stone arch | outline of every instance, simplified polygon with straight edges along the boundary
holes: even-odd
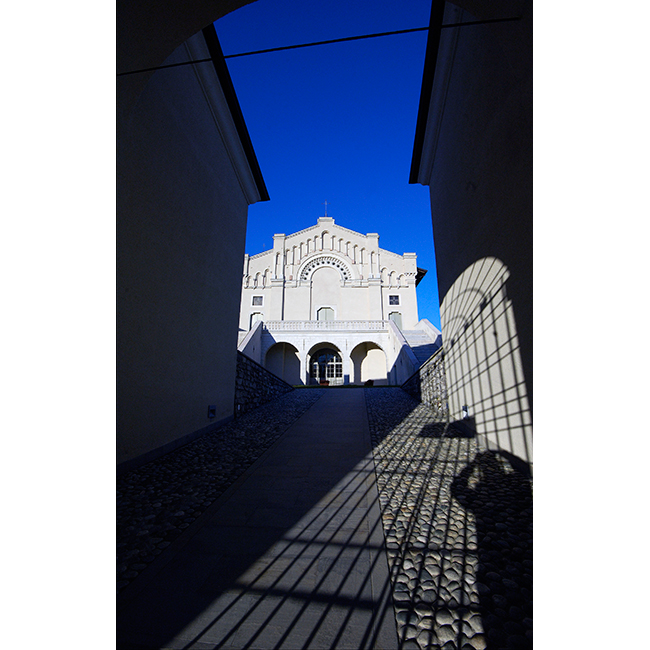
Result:
[[[304,382],[301,377],[299,351],[295,346],[287,342],[277,342],[268,349],[265,356],[264,367],[291,385],[302,385]]]
[[[352,364],[352,372],[351,383],[362,384],[367,381],[371,381],[375,384],[387,384],[388,371],[387,370],[387,356],[382,347],[375,343],[370,341],[359,343],[350,353],[350,357]]]
[[[311,347],[307,356],[308,380],[310,384],[318,384],[322,380],[328,381],[330,385],[341,385],[344,383],[343,366],[343,356],[339,347],[331,342],[323,341]]]
[[[321,267],[328,266],[336,268],[339,272],[343,281],[350,280],[352,279],[352,272],[345,262],[338,257],[333,255],[321,255],[307,262],[299,271],[298,276],[300,280],[305,281],[309,280],[314,271]]]

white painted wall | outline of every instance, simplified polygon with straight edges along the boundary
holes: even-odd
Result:
[[[163,69],[153,74],[127,118],[120,119],[117,157],[118,269],[117,288],[118,303],[117,464],[168,448],[211,425],[232,416],[236,366],[237,326],[240,303],[239,291],[248,205],[260,199],[215,71],[211,64]],[[201,32],[173,53],[167,64],[210,56]],[[208,405],[216,405],[215,418],[208,418]]]
[[[245,256],[244,262],[240,316],[240,330],[249,330],[251,313],[262,312],[264,320],[315,320],[318,307],[327,306],[334,308],[336,320],[384,320],[390,311],[399,311],[402,315],[403,329],[413,329],[418,321],[416,289],[417,257],[414,253],[397,254],[378,247],[379,235],[375,233],[364,235],[335,224],[333,217],[321,217],[314,226],[290,235],[275,234],[273,249],[251,256]],[[263,307],[253,305],[253,297],[263,300]],[[390,305],[390,296],[396,296],[400,305]]]

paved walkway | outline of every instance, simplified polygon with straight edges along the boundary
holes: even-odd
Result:
[[[118,649],[165,648],[217,648],[260,649],[283,648],[390,649],[399,647],[375,477],[373,456],[363,389],[328,390],[258,461],[133,582],[124,590],[118,602]]]
[[[516,472],[502,455],[479,449],[477,440],[437,421],[434,413],[398,388],[298,390],[253,411],[223,428],[118,480],[118,650],[237,648],[267,650],[278,649],[485,650],[532,648],[532,495],[530,479]]]

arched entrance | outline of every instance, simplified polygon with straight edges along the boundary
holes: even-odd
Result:
[[[301,380],[300,373],[300,360],[298,351],[292,344],[284,342],[279,342],[270,347],[266,354],[265,361],[265,367],[283,380],[292,385],[299,385],[305,383]]]
[[[365,342],[356,346],[352,351],[350,356],[353,366],[353,374],[352,383],[358,384],[362,384],[368,381],[381,385],[387,384],[387,370],[386,355],[381,347],[372,342]]]
[[[321,347],[312,353],[309,365],[310,383],[317,384],[326,382],[330,385],[343,385],[344,381],[342,359],[338,351],[329,347]]]

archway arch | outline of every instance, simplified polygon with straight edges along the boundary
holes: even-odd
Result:
[[[326,382],[330,385],[341,385],[344,383],[343,366],[343,360],[341,352],[337,345],[327,342],[321,342],[312,347],[308,354],[309,383],[313,384],[317,384]]]
[[[315,271],[324,267],[331,267],[336,269],[339,273],[341,277],[341,281],[347,281],[352,279],[352,273],[348,265],[341,259],[337,255],[320,255],[307,261],[300,269],[298,275],[301,281],[305,281],[309,280]]]
[[[305,383],[301,378],[299,350],[290,343],[284,342],[278,342],[271,346],[266,353],[265,358],[264,367],[291,385],[300,385]]]
[[[363,342],[354,347],[350,355],[353,369],[353,374],[351,378],[351,383],[358,384],[363,384],[370,381],[374,384],[382,385],[387,383],[387,358],[385,352],[380,346],[373,342]]]

